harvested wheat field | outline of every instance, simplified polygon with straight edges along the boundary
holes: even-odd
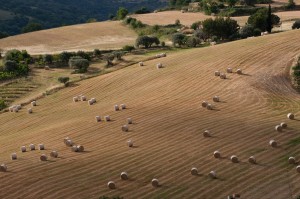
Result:
[[[91,51],[97,48],[102,50],[113,49],[119,49],[126,45],[133,45],[137,36],[134,31],[121,24],[121,22],[115,21],[109,21],[105,22],[100,22],[69,26],[57,28],[30,33],[10,37],[0,40],[0,48],[5,50],[14,49],[18,49],[22,50],[26,49],[30,54],[51,54],[58,53],[64,51],[91,50]]]
[[[0,114],[0,161],[7,165],[7,172],[1,172],[0,198],[98,198],[103,195],[130,198],[205,198],[209,199],[224,198],[229,194],[238,193],[244,198],[277,199],[295,198],[300,192],[300,175],[296,170],[296,166],[288,163],[288,157],[300,158],[300,111],[299,94],[291,86],[289,76],[289,67],[293,58],[300,53],[300,30],[295,30],[251,39],[247,39],[205,48],[180,51],[159,60],[164,66],[158,70],[156,66],[158,60],[146,61],[143,66],[134,65],[105,75],[79,82],[77,86],[67,88],[38,101],[36,107],[32,107],[34,114],[27,114],[25,107],[17,113],[8,113]],[[70,137],[75,144],[84,146],[84,152],[74,152],[62,142],[65,137]],[[20,153],[20,147],[31,144],[45,144],[45,150]],[[86,102],[73,102],[72,98],[82,94],[88,99],[96,98],[96,103],[90,105]],[[223,74],[229,66],[233,69],[233,73],[227,74],[227,80],[214,76],[214,71],[218,70]],[[121,128],[129,117],[133,120],[128,132],[122,132]],[[288,127],[279,132],[274,131],[274,127],[282,122],[286,122]],[[94,121],[97,115],[103,116],[110,115],[112,121]],[[205,100],[213,105],[213,110],[208,110],[200,105]],[[114,111],[115,104],[126,104],[126,110]],[[127,172],[129,179],[123,181],[120,177],[121,172]],[[16,151],[19,159],[11,161],[9,156]],[[272,148],[269,144],[269,140],[276,140],[278,147]],[[158,179],[160,187],[152,187],[152,179]],[[296,115],[294,121],[287,118],[289,111]],[[229,159],[233,155],[238,156],[238,163],[234,163]],[[58,152],[58,158],[53,158],[49,155],[53,150]],[[212,136],[206,138],[201,134],[207,129]],[[256,164],[247,162],[250,156],[255,156]],[[190,175],[193,167],[197,168],[199,175]],[[213,155],[214,151],[220,151],[221,157],[216,159]],[[49,157],[47,161],[40,161],[41,153]],[[107,187],[110,181],[114,181],[115,189]],[[127,146],[128,140],[134,140],[134,147]],[[215,95],[219,96],[220,102],[212,102]],[[235,73],[238,67],[244,72],[240,75]],[[216,179],[207,175],[212,171],[216,175]]]
[[[146,24],[153,25],[157,24],[159,25],[163,25],[174,24],[176,19],[180,20],[181,24],[185,25],[189,25],[188,26],[197,21],[202,21],[209,18],[214,18],[214,17],[198,12],[199,13],[186,12],[188,13],[183,13],[179,11],[167,11],[163,12],[153,13],[147,14],[133,15],[131,16],[141,21]],[[285,12],[279,12],[274,14],[277,14],[281,19],[281,21],[286,21],[288,20],[300,18],[300,11],[289,11]],[[248,19],[248,16],[242,16],[238,17],[233,17],[231,18],[237,21],[239,25],[244,26]]]

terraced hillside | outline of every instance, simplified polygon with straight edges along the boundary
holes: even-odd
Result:
[[[70,51],[87,50],[91,51],[97,48],[102,50],[113,49],[119,49],[126,45],[133,45],[137,36],[134,31],[121,24],[121,22],[115,21],[105,21],[107,22],[102,22],[83,24],[45,30],[10,37],[0,40],[0,48],[4,50],[14,49],[27,50],[31,54],[52,54],[64,51]]]
[[[257,38],[242,40],[206,48],[187,50],[172,54],[159,60],[165,68],[156,69],[157,60],[146,62],[144,67],[134,66],[81,82],[75,87],[67,88],[38,101],[38,106],[33,107],[33,114],[27,114],[26,106],[18,113],[8,113],[0,114],[0,163],[6,163],[9,171],[1,174],[0,198],[98,198],[103,195],[114,196],[118,195],[128,198],[222,198],[231,193],[240,193],[243,198],[277,199],[296,198],[300,193],[300,174],[296,172],[296,165],[290,165],[286,162],[289,156],[295,156],[298,161],[300,157],[299,139],[300,113],[299,94],[291,87],[288,71],[292,59],[300,53],[300,31],[296,30]],[[229,65],[235,70],[240,67],[245,75],[228,74],[228,79],[223,80],[214,76],[215,69],[224,72]],[[82,144],[87,152],[73,153],[62,141],[67,136],[71,137],[77,144]],[[22,145],[45,143],[46,151],[32,151],[24,153],[19,152]],[[95,97],[98,102],[89,107],[87,102],[72,102],[72,97],[83,93],[89,98]],[[201,107],[201,101],[206,100],[212,102],[213,95],[219,95],[222,102],[214,103],[216,109],[210,110]],[[58,150],[59,158],[51,158],[46,162],[39,161],[39,154],[45,153],[49,156],[50,150]],[[95,115],[111,115],[112,122],[95,122]],[[129,126],[129,132],[123,134],[121,127],[130,116],[134,123]],[[285,121],[289,126],[280,133],[275,131],[274,126]],[[113,105],[124,103],[129,108],[118,112],[113,111]],[[123,181],[118,177],[122,171],[127,171],[131,180]],[[151,178],[158,178],[162,186],[157,188],[151,186]],[[110,191],[106,185],[109,180],[115,181],[117,188]],[[216,171],[218,178],[213,180],[206,175],[212,170]],[[288,120],[286,116],[287,112],[295,112],[296,120]],[[238,155],[240,163],[233,163],[228,159],[232,155]],[[199,176],[192,176],[189,170],[196,166],[199,171]],[[271,148],[268,142],[274,138],[278,143],[278,148]],[[255,156],[257,160],[256,166],[247,162],[250,156]],[[212,137],[204,138],[202,134],[204,130],[211,130]],[[219,149],[222,159],[215,159],[212,153]],[[130,148],[126,145],[127,139],[133,139],[135,147]],[[18,152],[18,160],[9,160],[12,152]]]

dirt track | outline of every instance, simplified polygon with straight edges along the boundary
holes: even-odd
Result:
[[[300,52],[300,30],[228,43],[206,48],[188,50],[172,54],[160,60],[146,62],[144,67],[134,66],[82,82],[39,101],[38,106],[33,108],[34,114],[28,115],[24,109],[18,113],[6,113],[0,115],[0,162],[7,163],[9,172],[1,174],[0,198],[98,198],[103,195],[113,196],[118,195],[126,198],[223,198],[230,193],[240,193],[243,198],[278,199],[294,198],[300,194],[300,179],[294,165],[287,165],[287,157],[293,156],[300,160],[299,141],[290,141],[295,138],[300,139],[299,94],[291,87],[286,65]],[[19,153],[19,146],[44,143],[47,155],[53,149],[59,150],[60,158],[46,162],[39,162],[40,151]],[[84,145],[87,150],[83,153],[73,153],[62,143],[65,136],[70,136],[76,143]],[[243,69],[245,75],[229,74],[225,81],[214,76],[214,70],[224,71],[229,66]],[[97,98],[97,103],[90,107],[85,102],[72,103],[72,97],[81,94]],[[201,107],[202,100],[212,101],[213,95],[220,95],[221,102],[215,104],[215,110],[210,111]],[[134,122],[128,133],[121,133],[121,125],[125,124],[127,117],[131,117]],[[95,115],[104,116],[110,114],[113,121],[108,123],[95,123]],[[287,122],[288,128],[281,133],[275,132],[273,127],[283,121]],[[118,112],[113,112],[113,104],[127,103],[128,109]],[[149,183],[153,177],[158,178],[163,185],[155,190]],[[130,181],[120,181],[119,174],[123,171],[127,171],[130,177]],[[113,179],[117,184],[117,189],[112,191],[106,187],[106,183]],[[218,179],[212,180],[206,176],[211,169],[217,171]],[[256,157],[258,164],[253,166],[246,161],[252,154]],[[267,144],[271,138],[278,141],[279,147],[274,149]],[[20,159],[16,161],[9,160],[9,155],[17,150]],[[237,164],[231,163],[228,158],[232,155],[237,155],[241,161]],[[128,148],[125,143],[129,138],[134,140],[136,148]],[[213,138],[203,138],[202,132],[207,129],[212,132]],[[192,176],[189,171],[193,167],[198,167],[200,176]],[[215,150],[220,150],[223,159],[214,159],[212,155]],[[297,120],[288,120],[285,115],[289,112],[294,112]],[[166,67],[157,71],[155,66],[158,61]]]

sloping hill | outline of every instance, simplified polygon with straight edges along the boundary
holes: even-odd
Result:
[[[300,194],[300,179],[294,165],[287,164],[288,156],[295,156],[298,161],[300,157],[299,110],[299,95],[290,85],[287,66],[295,56],[300,53],[300,30],[223,44],[206,48],[187,50],[172,54],[159,60],[165,67],[159,70],[155,68],[158,60],[146,62],[144,67],[134,66],[108,74],[81,82],[78,86],[68,88],[38,101],[38,106],[33,108],[34,113],[30,115],[23,109],[18,113],[5,113],[0,115],[0,162],[7,163],[9,172],[1,173],[0,198],[98,198],[103,195],[113,196],[118,195],[128,198],[224,198],[228,194],[238,192],[243,198],[278,199],[294,198]],[[228,79],[224,80],[214,76],[214,70],[224,71],[229,66],[242,69],[246,75],[228,74]],[[85,146],[86,153],[74,153],[62,143],[67,135],[77,143]],[[98,103],[89,107],[86,102],[72,103],[72,96],[83,94],[89,98],[96,97]],[[19,146],[44,143],[47,150],[19,153]],[[58,150],[60,158],[44,162],[39,161],[39,154],[44,153],[49,154],[52,149]],[[202,99],[211,102],[214,95],[219,95],[222,102],[214,103],[215,110],[208,110],[201,107]],[[129,116],[134,120],[128,133],[122,133],[121,127]],[[111,115],[112,121],[95,123],[95,115]],[[274,126],[281,122],[287,122],[288,128],[279,133],[274,131]],[[162,186],[156,189],[151,186],[150,182],[153,177],[160,179]],[[125,103],[129,109],[113,112],[113,105]],[[105,185],[110,179],[117,183],[117,190],[109,190]],[[122,171],[127,171],[130,177],[130,181],[120,181],[119,176]],[[242,162],[236,164],[229,162],[230,155],[237,155]],[[14,162],[9,159],[10,153],[18,151],[19,159]],[[212,170],[217,171],[218,179],[211,179],[206,176]],[[189,171],[193,167],[198,167],[200,176],[192,176]],[[203,138],[202,132],[207,129],[211,131],[213,138]],[[258,164],[252,165],[247,160],[252,154],[256,157]],[[295,112],[296,120],[288,120],[285,115],[289,112]],[[218,149],[222,155],[222,159],[214,159],[212,153]],[[272,139],[277,140],[279,147],[271,148],[268,143]],[[136,147],[128,148],[125,143],[129,139],[133,139]]]
[[[22,50],[26,49],[30,54],[51,54],[66,51],[88,50],[101,49],[117,49],[121,48],[125,45],[133,45],[137,36],[134,31],[121,24],[121,22],[115,21],[105,21],[107,22],[102,22],[83,24],[52,29],[29,33],[10,37],[0,40],[0,47],[5,50],[14,49],[18,49]]]

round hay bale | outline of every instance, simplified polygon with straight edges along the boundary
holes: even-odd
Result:
[[[160,63],[159,63],[155,66],[157,66],[157,69],[159,69],[163,67],[164,66]]]
[[[232,68],[227,68],[226,72],[227,70],[227,73],[232,73]]]
[[[287,128],[287,124],[284,122],[283,122],[279,125],[283,128]]]
[[[156,54],[155,56],[156,58],[160,58],[162,56],[160,54]]]
[[[91,98],[92,103],[96,103],[96,98]]]
[[[242,70],[241,69],[237,69],[237,74],[241,75],[242,74]]]
[[[11,160],[17,160],[17,154],[16,153],[12,153],[11,156]]]
[[[40,157],[40,160],[43,161],[47,161],[47,156],[44,154],[43,153]]]
[[[181,13],[185,13],[185,10],[181,10]]]
[[[256,164],[256,158],[254,156],[250,156],[252,157],[249,157],[248,161],[250,162],[248,163]]]
[[[203,101],[202,103],[202,107],[205,107],[203,108],[207,107],[208,103],[209,102]]]
[[[81,96],[81,101],[86,101],[88,99],[84,96]]]
[[[29,147],[31,151],[34,150],[35,150],[35,145],[34,144],[30,144]]]
[[[128,126],[127,125],[123,125],[121,129],[122,129],[123,132],[128,132],[129,130]]]
[[[121,108],[122,110],[126,109],[126,105],[125,104],[121,104]]]
[[[222,73],[221,75],[220,73],[220,78],[222,79],[226,79],[226,74]]]
[[[49,70],[51,68],[49,66],[45,66],[44,68],[45,70]]]
[[[26,152],[26,146],[21,146],[21,152]]]
[[[274,148],[277,147],[277,142],[274,140],[270,140],[269,143],[270,146]]]
[[[289,157],[288,161],[290,165],[291,164],[296,164],[296,162],[295,157]]]
[[[288,113],[287,116],[287,118],[293,120],[295,118],[293,113]]]
[[[206,137],[210,137],[211,135],[210,136],[210,131],[209,130],[205,130],[203,133],[203,136]]]
[[[238,163],[239,161],[237,156],[233,155],[231,157],[231,161],[234,163]]]
[[[120,174],[120,178],[123,180],[128,180],[129,178],[127,172],[123,172]]]
[[[93,105],[93,104],[92,100],[88,100],[88,105]]]
[[[139,62],[139,66],[144,66],[144,63],[143,62]]]
[[[216,179],[217,177],[217,175],[215,171],[210,171],[208,175],[210,177],[213,179]]]
[[[116,186],[114,181],[109,181],[107,184],[108,188],[111,189],[116,189]]]
[[[132,140],[128,140],[127,143],[128,147],[133,147],[133,141]]]
[[[118,105],[115,105],[114,108],[115,111],[119,111],[120,110]]]
[[[209,110],[213,110],[213,105],[211,104],[207,104],[206,108]]]
[[[58,152],[56,151],[52,151],[50,154],[51,157],[54,158],[58,158]]]
[[[276,125],[275,128],[276,131],[281,132],[282,132],[282,128],[281,125]]]
[[[32,101],[31,104],[32,106],[36,106],[36,104],[37,106],[36,101]]]
[[[13,108],[13,112],[17,113],[19,110],[18,108]]]
[[[66,137],[65,139],[64,137],[64,143],[66,144],[67,141],[72,139],[68,138],[70,137]]]
[[[76,96],[77,97],[73,97],[73,102],[78,102],[78,97]]]
[[[214,155],[215,158],[220,158],[221,156],[220,152],[219,151],[215,151],[213,155]]]
[[[78,152],[78,147],[75,145],[71,147],[71,151],[74,152]]]
[[[70,138],[69,140],[67,140],[65,144],[67,145],[65,146],[72,147],[74,143],[73,142]]]
[[[166,57],[167,56],[166,53],[161,53],[161,55],[160,53],[161,57]]]
[[[7,166],[5,164],[1,164],[0,167],[0,172],[6,172],[7,170]]]
[[[16,105],[16,108],[19,110],[21,110],[22,106],[20,105]]]
[[[194,175],[198,175],[198,169],[194,167],[191,169],[191,174]]]
[[[78,145],[77,148],[78,152],[84,152],[84,147],[82,145]]]
[[[39,150],[45,150],[45,148],[44,144],[39,144],[38,146]]]
[[[100,122],[101,121],[101,117],[99,116],[95,116],[96,122]]]
[[[220,100],[218,96],[214,96],[213,99],[214,102],[219,102]]]
[[[9,112],[13,112],[14,107],[13,109],[12,105],[10,108],[9,106]]]
[[[132,124],[133,122],[131,118],[127,118],[127,122],[128,124]]]
[[[110,116],[106,116],[104,117],[106,122],[111,121],[111,120]]]
[[[151,183],[153,187],[158,187],[159,186],[159,182],[158,179],[152,179]]]
[[[300,166],[299,164],[296,168],[297,172],[300,173]]]
[[[214,74],[216,76],[220,76],[220,72],[219,71],[215,71]]]
[[[32,108],[28,108],[27,112],[28,110],[28,114],[29,114],[33,113]]]

